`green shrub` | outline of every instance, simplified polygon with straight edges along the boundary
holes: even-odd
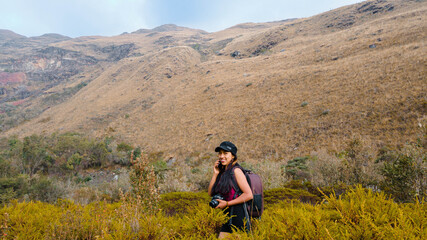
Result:
[[[294,200],[298,200],[302,202],[314,204],[321,201],[321,198],[307,191],[299,189],[281,188],[274,188],[276,189],[272,189],[264,191],[265,204],[270,205],[284,201]]]
[[[165,176],[165,171],[169,170],[169,169],[166,162],[163,160],[157,160],[151,164],[153,167],[155,175],[160,179],[158,180],[164,180]]]
[[[293,179],[308,179],[308,175],[307,160],[310,158],[306,156],[307,157],[298,157],[293,159],[289,161],[285,167],[285,172],[287,176],[292,178]]]
[[[77,133],[67,133],[59,135],[53,134],[48,140],[50,144],[49,148],[54,153],[55,159],[55,165],[61,170],[67,171],[73,169],[77,171],[81,168],[86,169],[93,167],[99,167],[107,165],[108,158],[110,151],[108,147],[109,141],[105,139],[104,141],[98,141],[89,139]],[[73,158],[70,163],[70,158]]]
[[[138,147],[134,149],[132,153],[134,154],[132,155],[136,158],[139,158],[141,156],[142,152],[141,148],[139,147]]]
[[[385,179],[381,183],[381,188],[387,193],[391,194],[397,201],[408,202],[414,201],[415,197],[422,198],[427,197],[426,169],[427,163],[427,156],[424,149],[420,146],[414,145],[409,145],[404,149],[399,152],[397,151],[388,150],[381,152],[381,153],[376,161],[384,163],[381,169],[381,172]]]
[[[0,178],[0,204],[4,204],[17,197],[16,189],[20,187],[15,178]]]
[[[75,153],[68,159],[66,167],[71,170],[76,169],[80,164],[83,158],[79,153]]]
[[[189,210],[193,208],[199,204],[204,204],[208,205],[210,199],[209,195],[205,192],[194,193],[192,192],[173,192],[171,193],[161,194],[160,207],[165,214],[169,216],[179,214],[177,215],[188,214]]]
[[[32,135],[24,138],[22,153],[22,160],[21,164],[23,173],[29,174],[31,178],[31,176],[41,170],[47,171],[50,166],[52,165],[53,161],[52,157],[50,156],[48,152],[46,139],[43,136]]]
[[[7,177],[17,175],[17,172],[12,165],[10,160],[5,160],[1,155],[0,158],[0,177]]]
[[[123,142],[117,145],[117,151],[119,151],[128,152],[133,150],[133,147],[126,143]]]
[[[51,203],[55,202],[58,198],[62,198],[64,195],[64,190],[56,185],[53,180],[52,180],[47,177],[42,176],[40,177],[36,177],[30,180],[30,187],[29,191],[30,199],[40,201]]]
[[[90,145],[89,152],[90,156],[87,162],[84,163],[86,168],[93,167],[97,167],[101,166],[106,165],[107,161],[108,150],[104,142],[98,142],[92,141]]]
[[[24,175],[19,175],[12,177],[0,178],[0,203],[2,204],[7,203],[12,200],[15,199],[19,199],[23,197],[26,193],[28,193],[29,184],[28,180],[28,176]]]

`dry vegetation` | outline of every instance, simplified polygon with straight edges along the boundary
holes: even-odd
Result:
[[[104,195],[103,200],[92,198],[90,203],[73,200],[51,199],[51,203],[36,201],[22,201],[12,200],[0,208],[0,238],[6,239],[216,239],[221,225],[228,220],[222,211],[213,209],[208,206],[209,197],[206,192],[173,192],[160,194],[161,182],[164,177],[158,164],[149,164],[151,160],[160,154],[146,154],[134,159],[132,152],[130,170],[129,174],[131,187],[126,193],[120,192],[120,199],[112,202],[110,196]],[[383,193],[364,188],[360,185],[355,187],[342,186],[316,188],[306,181],[289,181],[286,188],[274,188],[264,191],[266,209],[261,220],[253,220],[252,231],[248,233],[234,232],[232,236],[241,239],[397,239],[425,239],[427,232],[425,209],[427,205],[422,194],[410,203],[398,203]],[[264,163],[263,177],[272,177],[270,166],[284,170],[289,178],[300,178],[306,169],[301,163],[309,158],[297,158],[283,169],[271,162]],[[360,144],[353,142],[347,151],[349,163],[360,158]],[[50,185],[33,178],[36,183],[39,196],[55,192]],[[405,156],[418,158],[420,152],[413,148],[408,148]],[[2,172],[0,184],[4,186],[13,179],[4,177],[9,173]],[[318,171],[325,169],[329,165],[324,163],[310,168]],[[13,191],[1,191],[1,200]],[[408,165],[400,165],[399,169],[405,169],[407,176],[409,172]],[[329,172],[318,172],[316,176],[328,176]],[[269,179],[264,179],[267,187],[272,188]],[[187,163],[194,168],[193,162],[190,158]],[[352,172],[358,168],[342,169]],[[171,182],[184,179],[165,179]],[[322,153],[318,153],[318,158],[322,159]],[[392,157],[386,153],[385,158]],[[278,176],[271,179],[278,180]],[[348,177],[345,172],[343,176]]]
[[[309,18],[262,24],[244,24],[215,33],[170,26],[111,37],[84,37],[55,43],[51,45],[102,59],[112,57],[98,49],[132,43],[134,47],[128,56],[118,61],[103,61],[57,86],[43,96],[31,98],[16,110],[22,114],[42,113],[3,133],[0,142],[0,203],[9,203],[11,199],[40,200],[53,204],[34,202],[12,202],[1,209],[1,235],[10,239],[26,236],[51,239],[115,239],[214,238],[225,217],[207,207],[205,193],[215,159],[214,148],[223,140],[233,141],[238,147],[241,164],[262,176],[269,203],[264,219],[256,225],[252,236],[235,233],[241,239],[426,239],[425,198],[427,186],[426,176],[427,122],[426,68],[427,1],[373,0],[337,9]],[[144,163],[133,165],[130,155],[133,150],[143,150]],[[320,194],[318,187],[328,195],[336,190],[338,195],[347,191],[340,199]],[[289,204],[289,199],[308,199],[309,204]],[[356,184],[371,189],[348,191],[348,187]],[[38,217],[23,219],[23,213],[32,211]],[[134,166],[149,170],[139,176]],[[188,209],[187,205],[203,203],[198,209]],[[319,203],[326,198],[328,203]]]
[[[128,34],[110,38],[84,38],[57,43],[61,47],[82,51],[82,46],[133,43],[136,49],[132,56],[115,63],[105,63],[83,79],[93,77],[90,83],[69,100],[47,110],[39,117],[8,131],[5,135],[16,134],[24,136],[34,133],[51,133],[57,131],[78,131],[97,137],[111,136],[126,142],[132,142],[151,152],[160,151],[182,160],[192,152],[210,152],[216,144],[225,138],[236,142],[242,159],[284,158],[289,159],[323,149],[333,153],[342,150],[347,142],[357,137],[370,142],[376,150],[385,145],[396,146],[415,139],[420,125],[425,124],[426,98],[425,20],[426,6],[425,1],[369,1],[327,12],[310,18],[243,28],[238,27],[215,33],[207,33],[186,29],[168,32]],[[376,13],[366,10],[371,5],[384,10]],[[354,24],[343,26],[344,19],[350,19]],[[230,56],[235,50],[241,53],[235,59]],[[159,45],[159,38],[170,40]],[[387,12],[390,3],[395,7]]]
[[[0,232],[2,239],[216,239],[220,226],[228,219],[221,211],[212,209],[197,195],[189,193],[185,196],[194,200],[190,203],[182,195],[177,198],[164,199],[164,202],[175,202],[173,206],[178,207],[176,201],[182,204],[179,208],[186,209],[184,214],[176,214],[170,215],[165,211],[150,214],[141,210],[141,204],[131,204],[127,201],[114,204],[108,204],[104,202],[98,202],[87,205],[80,205],[67,201],[59,201],[54,204],[50,204],[39,202],[13,202],[0,210],[0,217],[1,225]],[[427,206],[425,202],[406,204],[397,204],[383,195],[359,187],[338,198],[332,196],[326,198],[326,202],[314,205],[301,203],[296,201],[282,202],[268,206],[261,221],[253,220],[253,231],[249,234],[239,232],[233,233],[233,238],[242,239],[423,239],[427,236],[425,211]],[[188,208],[188,202],[192,207]]]

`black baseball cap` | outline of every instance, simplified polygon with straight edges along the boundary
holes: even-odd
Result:
[[[221,149],[225,151],[230,152],[236,157],[237,155],[237,147],[232,143],[228,141],[225,141],[221,143],[220,146],[219,146],[215,148],[215,152],[219,152]]]

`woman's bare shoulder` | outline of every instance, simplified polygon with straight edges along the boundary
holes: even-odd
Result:
[[[234,167],[234,174],[241,174],[239,173],[243,174],[243,172],[241,168],[239,167]]]

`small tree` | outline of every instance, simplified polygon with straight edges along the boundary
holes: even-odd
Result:
[[[310,158],[306,156],[307,157],[298,157],[293,159],[289,161],[285,167],[285,172],[288,177],[290,177],[295,180],[301,180],[308,179],[309,175],[308,176],[307,160]]]
[[[131,170],[129,174],[132,189],[124,195],[121,191],[121,201],[122,203],[120,207],[117,211],[125,223],[130,225],[133,232],[139,232],[141,227],[140,224],[140,219],[144,217],[149,218],[153,215],[159,213],[159,203],[160,197],[157,185],[157,179],[152,166],[149,166],[148,159],[142,155],[134,159],[134,155],[132,151],[131,158]]]
[[[31,178],[37,171],[42,170],[46,170],[52,164],[53,160],[48,153],[47,146],[45,140],[42,136],[33,135],[24,138],[22,154],[22,169],[24,173],[29,174]]]
[[[340,153],[342,160],[339,170],[341,177],[341,182],[350,185],[362,184],[362,186],[370,186],[377,185],[378,179],[378,172],[376,167],[375,162],[374,154],[369,151],[368,145],[366,145],[359,139],[354,139],[348,143],[348,145],[344,152]]]
[[[384,151],[377,160],[379,162],[383,162],[384,164],[381,170],[384,179],[381,184],[383,190],[393,196],[396,200],[404,202],[412,202],[416,196],[420,198],[426,197],[427,187],[426,177],[427,160],[427,156],[424,149],[422,147],[414,145],[408,145],[401,151]]]
[[[132,168],[129,174],[132,188],[132,193],[131,197],[137,199],[142,208],[143,211],[149,213],[156,213],[159,209],[159,203],[160,197],[158,189],[158,181],[154,171],[154,167],[149,165],[149,161],[142,153],[140,157],[135,158],[132,152],[131,159],[132,164],[131,168]]]

